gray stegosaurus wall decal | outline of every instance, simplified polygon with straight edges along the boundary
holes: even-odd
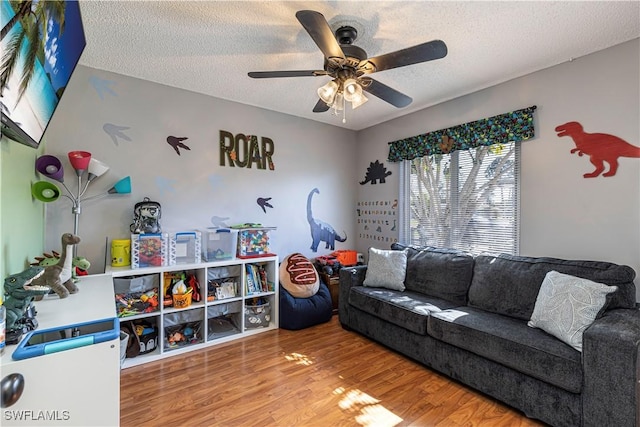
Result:
[[[368,181],[373,185],[377,184],[378,179],[381,184],[386,182],[386,177],[392,174],[392,172],[386,170],[383,164],[378,160],[374,161],[376,162],[371,162],[367,170],[364,181],[360,182],[360,185],[365,185]]]

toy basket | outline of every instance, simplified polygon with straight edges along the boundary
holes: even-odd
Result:
[[[179,309],[186,308],[190,306],[192,302],[192,294],[190,291],[189,293],[183,294],[174,294],[172,295],[173,301],[173,307]]]
[[[269,302],[265,302],[257,305],[245,305],[244,316],[245,314],[245,329],[253,329],[258,328],[270,326],[269,325],[271,318],[271,313],[270,306]]]

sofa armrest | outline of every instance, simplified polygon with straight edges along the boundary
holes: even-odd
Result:
[[[583,426],[600,426],[609,425],[634,427],[640,425],[640,358],[639,354],[640,340],[640,307],[633,309],[616,309],[605,312],[604,316],[596,320],[584,333],[582,358],[584,374],[583,393]]]
[[[344,327],[349,327],[349,321],[348,304],[350,289],[355,286],[362,286],[365,278],[367,267],[366,265],[342,268],[340,272],[338,308],[340,322]]]

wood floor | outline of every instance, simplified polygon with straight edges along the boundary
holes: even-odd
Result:
[[[300,331],[275,330],[207,349],[123,370],[121,374],[121,426],[410,426],[543,426],[510,408],[428,369],[355,333],[342,330],[335,315],[330,322]]]

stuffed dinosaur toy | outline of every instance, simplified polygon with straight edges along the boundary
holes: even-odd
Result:
[[[77,256],[72,259],[72,278],[74,282],[78,281],[80,276],[85,276],[89,274],[88,271],[91,266],[90,261],[84,257],[80,256]],[[57,264],[60,259],[60,253],[53,251],[50,253],[43,253],[43,256],[35,257],[36,262],[30,263],[31,266],[40,266],[45,267]]]
[[[59,260],[55,264],[46,266],[43,275],[34,280],[35,285],[47,286],[57,294],[60,298],[64,298],[68,297],[70,293],[75,293],[79,290],[72,277],[72,257],[67,255],[72,252],[72,247],[80,242],[80,238],[70,233],[66,233],[61,236],[62,249]]]

